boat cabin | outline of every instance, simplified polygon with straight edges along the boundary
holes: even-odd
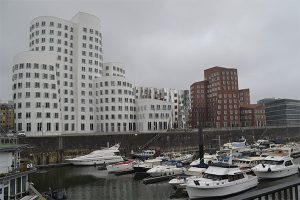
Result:
[[[285,166],[289,166],[293,165],[293,161],[289,157],[273,156],[269,156],[265,158],[262,162],[262,164],[267,165],[282,165],[284,164]]]
[[[0,200],[11,199],[20,199],[28,194],[29,188],[28,178],[28,174],[32,173],[36,171],[34,167],[33,167],[31,163],[21,163],[20,153],[22,149],[26,148],[28,145],[10,144],[0,144]]]

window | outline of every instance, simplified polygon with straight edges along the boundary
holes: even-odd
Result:
[[[47,129],[45,130],[50,131],[51,131],[51,123],[47,123]]]
[[[37,131],[42,131],[42,123],[37,123]]]

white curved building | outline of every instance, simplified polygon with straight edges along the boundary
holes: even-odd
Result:
[[[97,77],[101,76],[102,72],[103,53],[102,48],[102,36],[100,32],[100,20],[95,16],[85,13],[80,12],[73,17],[70,21],[55,17],[47,16],[38,17],[32,20],[30,24],[30,36],[29,47],[32,52],[29,57],[27,62],[31,63],[29,58],[37,56],[39,52],[45,52],[44,59],[48,61],[48,54],[52,61],[51,65],[54,66],[56,84],[58,92],[57,96],[60,106],[61,124],[59,131],[65,133],[87,133],[96,131],[94,126],[95,120],[95,104],[94,100],[95,96],[94,91],[93,80]],[[24,122],[16,118],[16,125]],[[16,105],[16,113],[22,111]],[[26,131],[24,125],[20,125],[21,130]],[[54,131],[47,131],[47,128],[44,133],[51,133]],[[28,72],[34,72],[34,69],[28,69]],[[24,54],[23,56],[25,60],[28,55]],[[25,100],[23,96],[20,101]],[[34,134],[33,130],[28,132]],[[38,53],[34,56],[34,52]]]
[[[167,131],[167,130],[172,128],[172,111],[173,103],[171,102],[154,99],[137,99],[136,102],[137,112],[136,117],[137,115],[137,131],[140,132],[146,132]]]
[[[13,76],[13,98],[15,106],[15,127],[17,131],[26,131],[28,135],[37,134],[54,134],[61,131],[61,120],[59,98],[59,91],[57,83],[56,68],[55,69],[56,55],[43,52],[34,52],[23,52],[14,57]]]
[[[104,63],[103,76],[95,80],[96,108],[97,128],[97,132],[103,133],[104,132],[132,132],[136,130],[136,116],[135,97],[133,92],[133,88],[132,84],[125,79],[125,71],[122,66],[118,63]]]
[[[24,52],[17,55],[14,60],[13,71],[13,96],[15,111],[15,130],[20,131],[25,131],[27,135],[33,136],[78,133],[97,133],[130,132],[137,131],[141,132],[162,131],[178,126],[180,95],[177,90],[146,88],[134,89],[133,85],[126,79],[124,67],[119,63],[107,63],[103,65],[102,37],[101,33],[100,20],[93,15],[80,12],[70,20],[47,16],[37,17],[30,22],[29,52]]]

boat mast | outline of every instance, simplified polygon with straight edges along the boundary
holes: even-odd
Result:
[[[204,162],[204,147],[203,142],[204,144],[203,139],[203,114],[204,108],[199,108],[198,121],[198,131],[199,147],[199,152],[200,164],[203,164]],[[202,113],[202,117],[201,115]]]

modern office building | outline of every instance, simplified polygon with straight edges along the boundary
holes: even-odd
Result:
[[[8,132],[6,131],[10,130],[14,129],[14,106],[13,102],[9,102],[7,103],[0,103],[0,132]]]
[[[265,108],[266,120],[267,126],[300,126],[300,100],[286,99],[274,99],[271,101],[265,102]]]
[[[204,81],[201,81],[193,83],[190,88],[191,92],[191,127],[196,128],[200,124],[205,127],[214,127],[218,128],[227,127],[237,127],[241,125],[240,114],[240,109],[241,105],[250,105],[250,93],[249,89],[239,89],[238,84],[238,76],[237,69],[220,67],[217,66],[204,70]]]
[[[240,120],[241,124],[239,124],[243,127],[251,127],[255,126],[257,127],[266,126],[266,119],[265,112],[265,108],[263,104],[249,104],[247,105],[241,105],[240,108]]]

